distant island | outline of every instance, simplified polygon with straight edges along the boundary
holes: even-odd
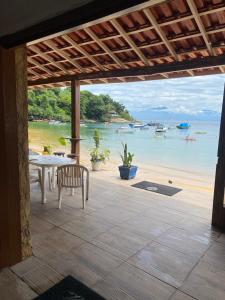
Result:
[[[58,88],[51,88],[53,89],[35,90],[30,90],[28,93],[28,115],[30,121],[37,120],[54,120],[64,122],[69,122],[71,114],[71,92],[70,88],[66,88],[62,89]],[[80,100],[81,120],[88,120],[102,122],[113,122],[132,121],[133,119],[129,113],[125,106],[114,100],[108,95],[102,94],[96,95],[88,91],[81,91]]]

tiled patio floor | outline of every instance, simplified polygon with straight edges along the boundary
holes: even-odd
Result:
[[[74,198],[65,193],[62,210],[57,210],[57,192],[48,193],[48,202],[44,206],[40,202],[40,193],[37,185],[33,187],[31,196],[32,222],[32,237],[34,256],[11,268],[0,271],[0,300],[13,300],[32,299],[38,294],[43,292],[69,274],[78,279],[96,291],[107,299],[130,300],[162,300],[166,299],[179,300],[199,299],[204,300],[225,300],[225,236],[211,229],[210,225],[211,209],[210,195],[183,191],[172,197],[163,196],[131,187],[129,182],[122,182],[117,179],[109,181],[103,174],[91,175],[91,186],[90,197],[85,210],[81,210],[81,203],[80,192],[76,192]]]

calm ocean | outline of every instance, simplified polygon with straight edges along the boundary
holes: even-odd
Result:
[[[172,127],[164,134],[155,136],[155,127],[150,127],[149,130],[135,130],[134,133],[117,133],[115,130],[121,126],[129,126],[125,124],[110,124],[106,125],[101,123],[92,123],[86,124],[86,127],[81,127],[81,136],[84,140],[81,143],[81,151],[87,152],[93,146],[92,138],[93,132],[95,128],[100,129],[102,136],[102,146],[110,149],[113,160],[118,159],[118,165],[120,162],[120,158],[119,154],[122,150],[121,142],[128,142],[129,151],[135,154],[134,163],[140,163],[149,165],[154,164],[186,170],[201,172],[206,172],[210,175],[214,175],[215,169],[219,130],[219,122],[202,122],[192,121],[189,130],[180,130],[176,128],[177,122],[165,122],[166,125]],[[31,143],[37,145],[50,144],[55,149],[59,147],[58,138],[62,136],[70,136],[70,125],[50,125],[46,123],[38,123],[34,122],[29,124],[29,138]],[[194,137],[197,141],[184,141],[187,135]]]

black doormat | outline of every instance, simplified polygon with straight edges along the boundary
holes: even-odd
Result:
[[[106,299],[102,297],[80,282],[71,276],[68,276],[48,290],[41,295],[35,298],[34,300],[106,300]]]
[[[159,184],[151,182],[145,181],[141,181],[141,182],[134,184],[131,186],[138,188],[153,192],[169,196],[172,196],[181,191],[183,190],[181,189],[169,186]]]

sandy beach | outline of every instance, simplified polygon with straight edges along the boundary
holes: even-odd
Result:
[[[137,182],[142,180],[146,180],[162,184],[174,186],[190,192],[201,192],[205,193],[207,198],[210,197],[212,198],[214,185],[214,178],[213,174],[207,174],[197,170],[195,171],[191,171],[183,169],[176,168],[171,166],[162,166],[154,164],[144,164],[134,159],[134,164],[138,166],[138,170],[137,175],[133,182]],[[109,161],[104,164],[102,164],[101,171],[94,172],[96,177],[107,177],[107,180],[115,182],[115,181],[119,184],[124,184],[125,181],[119,180],[119,175],[118,166],[122,163],[118,154],[118,157],[113,157],[111,156]],[[86,165],[91,171],[91,164],[88,150],[83,149],[81,153],[81,164]],[[34,144],[30,144],[30,149],[37,152],[41,154],[42,148],[40,145]],[[58,146],[52,150],[55,151],[63,151],[69,154],[69,149],[62,146]],[[172,182],[172,184],[168,182]]]

